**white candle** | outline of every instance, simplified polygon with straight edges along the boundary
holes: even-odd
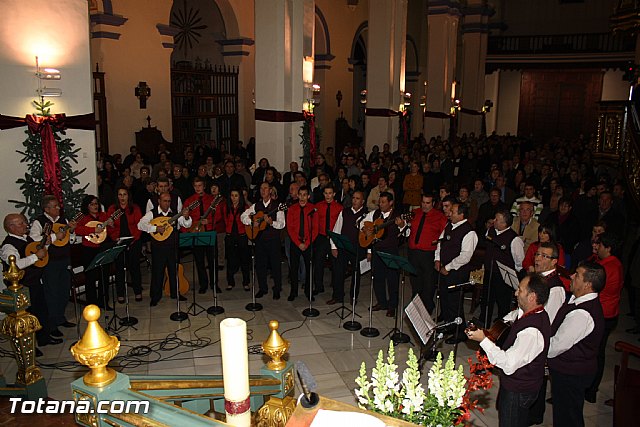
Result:
[[[224,390],[226,418],[227,423],[234,426],[251,426],[251,414],[248,402],[250,393],[249,382],[246,324],[245,320],[234,318],[226,318],[220,324],[221,348],[222,357]]]

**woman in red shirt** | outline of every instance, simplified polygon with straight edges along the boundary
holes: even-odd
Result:
[[[117,191],[117,202],[108,208],[107,215],[114,215],[116,211],[120,210],[125,213],[115,219],[112,227],[108,227],[108,234],[112,241],[117,242],[120,238],[129,237],[134,238],[122,243],[127,245],[127,249],[120,254],[116,261],[116,285],[117,299],[119,303],[125,303],[125,259],[126,261],[126,267],[129,271],[136,301],[142,301],[142,293],[140,263],[141,251],[141,243],[140,239],[142,234],[137,225],[142,217],[141,211],[137,205],[133,204],[129,190],[122,185]]]
[[[249,291],[250,275],[250,251],[244,225],[240,219],[241,214],[249,207],[246,202],[241,190],[235,189],[231,189],[230,196],[225,211],[225,252],[227,263],[226,269],[227,279],[227,286],[226,290],[231,290],[235,286],[234,275],[240,268],[242,272],[244,291]]]
[[[534,262],[535,254],[541,243],[546,242],[551,242],[557,245],[559,254],[558,265],[564,267],[565,265],[565,255],[563,247],[557,243],[556,236],[555,225],[551,223],[546,224],[541,224],[538,228],[538,241],[531,243],[525,255],[522,266],[525,271],[534,272]]]
[[[83,236],[82,243],[83,248],[82,255],[83,266],[87,268],[97,254],[107,249],[112,244],[108,236],[100,243],[94,243],[87,239],[90,236],[96,237],[104,231],[106,235],[106,228],[113,223],[105,212],[101,212],[101,206],[97,197],[92,195],[86,195],[82,201],[81,206],[81,210],[84,216],[78,224],[75,231],[77,235]],[[106,266],[93,269],[85,273],[86,281],[85,288],[85,292],[87,304],[96,304],[98,307],[112,310],[108,303],[109,296],[108,291],[108,281],[110,266]],[[87,226],[92,221],[99,222],[97,226]]]

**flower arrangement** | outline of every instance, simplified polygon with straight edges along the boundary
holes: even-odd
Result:
[[[442,354],[438,354],[435,362],[428,373],[428,393],[420,382],[420,372],[417,359],[413,351],[409,348],[407,366],[400,379],[395,362],[394,342],[390,342],[385,364],[383,350],[379,352],[375,367],[372,370],[370,381],[367,377],[366,363],[362,363],[356,383],[360,388],[355,390],[359,407],[417,424],[431,426],[448,426],[454,424],[460,424],[469,420],[471,410],[477,409],[481,411],[476,400],[472,401],[470,394],[474,391],[491,388],[492,384],[489,362],[487,358],[477,353],[478,363],[473,363],[469,357],[471,377],[465,379],[463,366],[455,367],[453,353],[449,354],[447,361],[443,364]]]

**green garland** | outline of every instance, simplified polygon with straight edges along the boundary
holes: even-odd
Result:
[[[33,218],[41,212],[41,201],[45,190],[41,136],[26,129],[27,138],[23,142],[24,150],[15,150],[23,156],[19,163],[27,163],[27,170],[22,178],[16,180],[25,200],[9,200],[29,218]],[[63,138],[66,134],[63,129],[52,127],[61,166],[61,184],[64,204],[63,209],[67,216],[71,216],[78,211],[88,185],[73,189],[81,183],[78,178],[86,169],[77,170],[79,148],[77,148],[70,138]],[[49,101],[34,102],[38,116],[50,116],[50,107],[54,104]]]
[[[301,137],[301,143],[303,150],[303,154],[300,158],[301,162],[301,168],[304,173],[308,178],[310,175],[310,127],[309,122],[305,120],[302,126],[302,134],[298,135]],[[315,128],[316,134],[316,149],[320,148],[321,136],[321,132],[320,128],[316,124]]]

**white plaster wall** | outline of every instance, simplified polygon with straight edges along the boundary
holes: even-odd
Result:
[[[623,79],[624,72],[621,70],[612,70],[610,69],[605,71],[603,78],[602,94],[601,99],[602,101],[621,100],[625,100],[629,99],[630,84]]]
[[[21,117],[36,112],[31,102],[36,99],[37,80],[35,76],[35,55],[39,56],[41,66],[59,68],[62,73],[62,79],[48,86],[62,88],[62,98],[51,98],[55,104],[50,112],[74,115],[93,112],[92,83],[89,55],[88,4],[85,0],[60,0],[53,2],[42,0],[0,0],[3,24],[0,29],[0,114]],[[0,131],[0,144],[3,148],[0,164],[0,181],[2,185],[0,204],[2,215],[15,210],[9,199],[23,199],[15,180],[23,175],[27,165],[20,163],[21,156],[15,151],[23,148],[22,143],[26,138],[24,127],[11,130]],[[95,139],[93,131],[68,130],[67,134],[80,149],[78,169],[87,168],[84,174],[79,176],[82,185],[89,183],[88,192],[96,192]]]

